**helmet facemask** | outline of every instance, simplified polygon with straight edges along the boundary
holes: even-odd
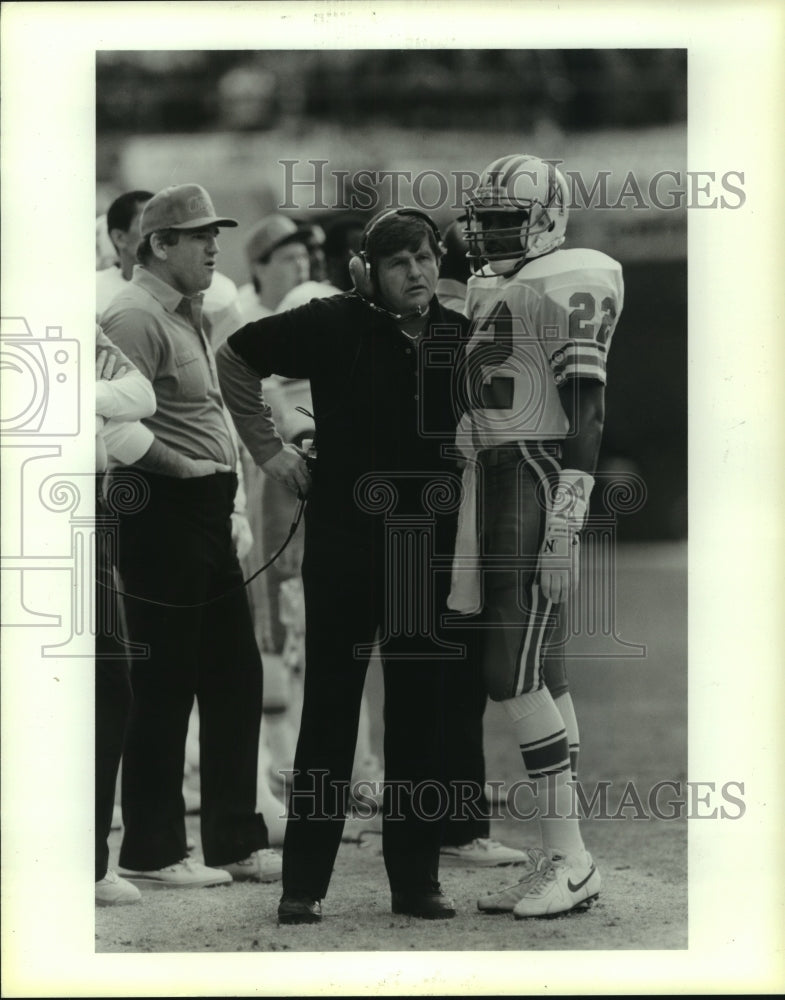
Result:
[[[494,161],[483,173],[480,186],[467,200],[465,236],[468,244],[468,257],[475,274],[489,277],[518,270],[524,262],[554,250],[564,242],[567,218],[567,187],[565,179],[557,168],[533,157],[515,156]],[[511,262],[508,267],[497,262]]]

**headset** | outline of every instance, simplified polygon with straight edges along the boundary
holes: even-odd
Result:
[[[398,216],[419,218],[425,222],[435,237],[436,244],[440,255],[444,254],[445,249],[439,229],[430,217],[423,211],[414,208],[387,209],[380,213],[369,222],[363,233],[360,250],[352,256],[349,262],[349,270],[355,290],[359,295],[371,303],[375,294],[371,263],[367,256],[367,247],[369,238],[379,225],[388,219]]]

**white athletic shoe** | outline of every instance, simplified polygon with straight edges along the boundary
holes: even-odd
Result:
[[[233,878],[229,872],[219,868],[208,867],[187,857],[176,863],[158,870],[144,871],[121,870],[123,876],[133,883],[147,885],[153,888],[196,888],[227,884],[231,884]]]
[[[230,864],[215,866],[231,874],[234,881],[274,882],[282,877],[282,858],[279,852],[269,848],[255,851],[249,857]]]
[[[513,908],[514,918],[519,919],[534,917],[551,917],[578,909],[588,909],[600,894],[601,878],[591,857],[587,852],[585,863],[579,866],[567,866],[565,855],[554,853],[548,866],[544,867],[529,883],[524,893]]]
[[[531,882],[546,868],[550,865],[550,860],[543,850],[538,848],[530,848],[525,851],[526,861],[521,864],[521,868],[525,868],[525,874],[521,880],[494,893],[490,893],[477,900],[477,907],[481,912],[490,913],[507,913],[512,912],[517,903],[521,900],[526,893]]]
[[[109,869],[103,879],[95,882],[95,903],[99,906],[109,906],[133,904],[141,901],[141,894],[138,888],[125,879],[118,876],[116,872]]]
[[[476,838],[469,843],[464,845],[443,846],[440,851],[441,862],[451,866],[482,867],[493,867],[527,863],[528,857],[526,852],[508,847],[495,840],[487,838]]]

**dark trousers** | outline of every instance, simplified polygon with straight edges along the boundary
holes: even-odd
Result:
[[[370,651],[379,630],[384,682],[384,727],[385,787],[383,813],[383,854],[392,891],[429,891],[438,888],[438,863],[444,820],[450,809],[447,782],[451,776],[445,734],[449,695],[460,687],[449,683],[449,671],[466,669],[467,648],[460,659],[449,658],[440,643],[447,642],[460,649],[461,639],[439,628],[438,619],[445,606],[448,579],[432,580],[430,594],[424,597],[420,578],[401,591],[414,603],[426,599],[430,610],[426,636],[396,629],[383,545],[372,546],[349,535],[338,545],[339,527],[331,527],[332,543],[322,546],[307,530],[303,574],[306,608],[306,663],[302,717],[296,753],[283,856],[283,892],[320,899],[326,895],[342,834],[357,734],[361,698]]]
[[[108,841],[113,813],[117,775],[122,754],[132,698],[129,666],[122,641],[119,637],[120,604],[114,585],[112,551],[116,535],[113,528],[104,524],[100,482],[96,502],[96,578],[95,599],[96,619],[95,666],[95,880],[99,881],[106,875],[109,855]]]
[[[146,474],[140,479],[148,501],[121,519],[119,560],[125,598],[130,639],[149,646],[148,658],[135,661],[132,669],[133,703],[123,766],[122,797],[125,832],[120,855],[120,865],[136,870],[155,870],[183,859],[187,853],[182,789],[186,733],[195,695],[199,703],[200,730],[201,840],[207,865],[232,863],[269,844],[263,817],[255,812],[258,745],[262,705],[262,666],[240,568],[231,542],[230,518],[237,477],[227,473],[196,479],[179,480]],[[204,604],[196,608],[168,607],[173,604]]]
[[[442,830],[442,842],[444,846],[464,845],[476,838],[488,838],[490,830],[489,806],[484,790],[486,775],[485,767],[483,718],[487,702],[487,694],[479,658],[480,632],[463,629],[460,634],[467,647],[468,655],[464,661],[450,664],[447,669],[444,697],[446,768],[450,805]]]

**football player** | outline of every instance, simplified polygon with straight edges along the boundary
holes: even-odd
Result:
[[[474,273],[468,284],[467,315],[473,320],[464,369],[458,376],[465,407],[456,442],[466,460],[450,607],[463,613],[479,612],[483,636],[483,670],[490,697],[503,703],[513,725],[526,772],[536,791],[542,847],[530,850],[527,876],[517,884],[477,901],[483,912],[513,912],[516,918],[547,916],[590,905],[599,893],[600,876],[584,845],[574,807],[571,769],[577,764],[578,727],[566,679],[559,611],[577,582],[579,532],[585,521],[603,427],[607,355],[623,302],[622,267],[605,254],[589,249],[563,249],[568,217],[569,189],[558,166],[529,155],[510,155],[494,160],[482,173],[478,187],[467,202],[468,255]]]

